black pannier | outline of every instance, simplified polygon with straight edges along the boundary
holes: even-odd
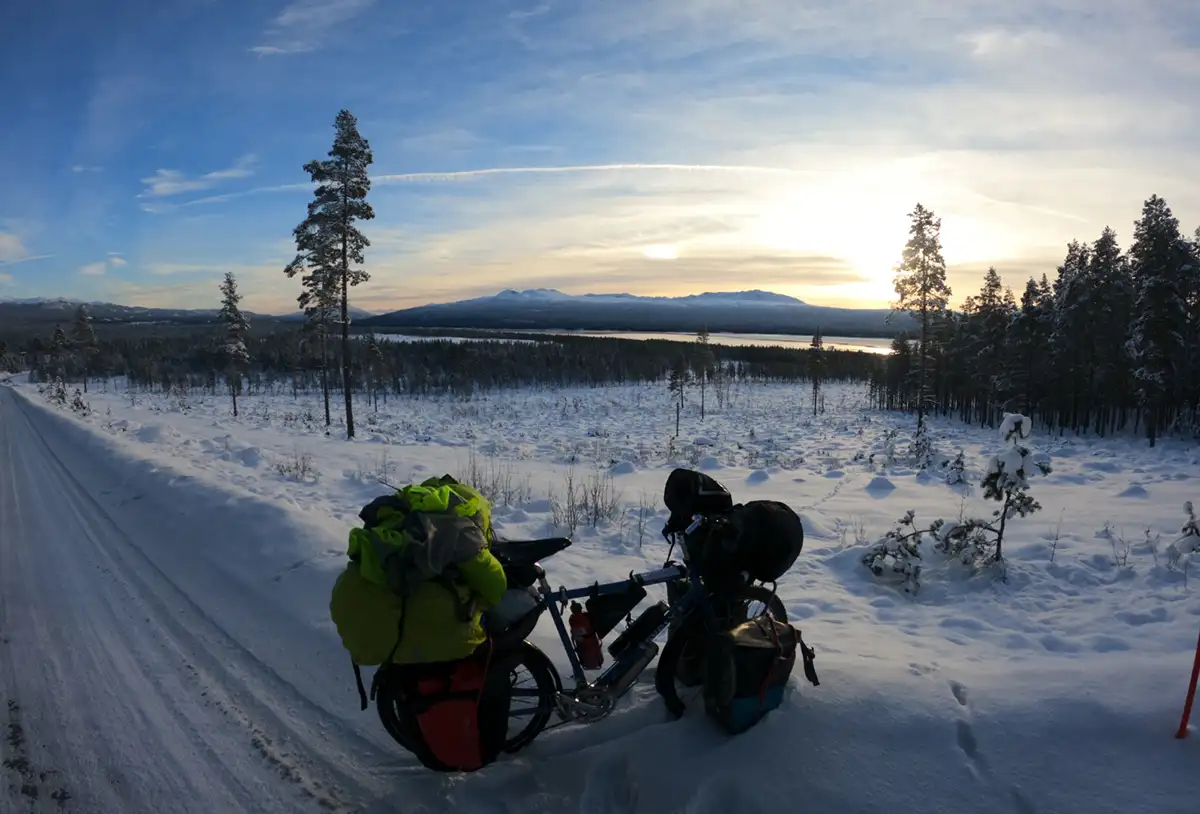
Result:
[[[711,590],[737,587],[743,572],[751,579],[766,582],[776,581],[790,569],[801,552],[804,540],[803,525],[798,515],[787,505],[779,501],[757,500],[735,506],[720,522],[699,531],[686,541],[688,563],[697,570]]]
[[[671,513],[664,533],[683,531],[691,522],[694,515],[717,515],[729,512],[733,507],[732,495],[723,485],[708,475],[692,470],[676,468],[668,477],[664,487],[664,504]]]

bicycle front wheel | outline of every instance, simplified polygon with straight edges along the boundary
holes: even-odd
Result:
[[[655,687],[670,713],[677,718],[682,717],[687,708],[701,701],[706,632],[700,610],[694,610],[670,636],[659,657],[655,678]],[[721,598],[719,606],[714,608],[721,629],[727,629],[770,612],[775,620],[786,623],[788,619],[786,609],[778,596],[764,586],[752,585],[741,588],[727,598]]]

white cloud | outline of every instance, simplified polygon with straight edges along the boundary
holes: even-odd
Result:
[[[190,179],[180,171],[167,169],[158,169],[153,177],[140,179],[147,188],[137,197],[142,198],[159,198],[177,195],[187,192],[209,189],[223,181],[252,176],[257,159],[255,155],[247,155],[240,158],[233,167],[215,171]],[[153,204],[143,206],[144,210],[154,212],[158,210],[145,208]]]
[[[92,263],[84,265],[79,268],[79,274],[87,276],[101,276],[106,273],[107,267],[106,262],[100,261],[101,262]]]
[[[27,253],[18,235],[7,232],[0,232],[0,261],[14,261],[27,255]]]
[[[108,265],[113,268],[118,268],[126,266],[127,262],[121,255],[111,252],[107,258]]]
[[[308,52],[328,43],[328,33],[332,28],[357,16],[373,5],[374,0],[294,0],[274,18],[263,34],[265,42],[251,47],[249,51],[264,56],[281,55]]]
[[[74,173],[95,173],[103,171],[103,167],[96,165],[80,165],[79,164],[71,166],[71,171]]]

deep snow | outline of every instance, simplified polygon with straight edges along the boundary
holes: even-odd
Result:
[[[860,390],[828,386],[829,413],[813,419],[805,387],[754,385],[701,420],[693,402],[684,414],[684,441],[670,439],[674,420],[665,386],[508,393],[467,401],[392,399],[376,413],[359,401],[360,440],[324,436],[317,399],[284,395],[243,398],[241,419],[232,418],[225,398],[129,395],[115,382],[108,393],[89,393],[90,417],[53,407],[30,385],[0,389],[0,582],[3,586],[0,686],[23,735],[20,756],[4,771],[13,810],[316,810],[514,812],[689,812],[804,810],[812,812],[1194,812],[1200,804],[1197,738],[1173,740],[1200,620],[1200,589],[1166,566],[1165,547],[1178,535],[1184,500],[1200,498],[1200,449],[1193,445],[1034,436],[1025,442],[1055,470],[1031,483],[1044,511],[1011,523],[1006,583],[991,572],[974,575],[928,551],[917,597],[872,576],[859,562],[867,547],[912,507],[920,524],[986,509],[976,488],[988,458],[1004,446],[996,431],[933,422],[935,443],[945,455],[964,449],[971,489],[884,459],[884,430],[899,426],[902,454],[912,419],[867,411]],[[347,661],[328,619],[327,599],[357,507],[390,483],[471,468],[513,504],[496,508],[497,527],[505,537],[542,535],[551,524],[550,491],[561,501],[569,468],[581,481],[609,471],[623,511],[617,520],[577,530],[575,546],[545,562],[554,584],[579,585],[661,564],[662,483],[673,464],[703,467],[743,498],[785,499],[806,521],[806,551],[779,588],[790,614],[816,649],[820,688],[799,680],[786,708],[746,735],[726,740],[700,716],[668,723],[646,675],[611,718],[548,732],[523,753],[469,777],[429,776],[387,739],[372,711],[360,714]],[[559,664],[564,660],[548,622],[533,637]],[[1146,543],[1146,529],[1160,536],[1157,557]]]

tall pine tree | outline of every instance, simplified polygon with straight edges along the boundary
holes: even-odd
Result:
[[[1054,297],[1053,326],[1050,338],[1051,352],[1057,380],[1057,421],[1061,429],[1070,428],[1077,430],[1087,425],[1084,414],[1087,409],[1089,344],[1081,340],[1089,335],[1091,330],[1090,306],[1091,300],[1090,279],[1088,275],[1089,246],[1072,240],[1053,286]]]
[[[1152,447],[1171,419],[1173,407],[1177,405],[1188,373],[1186,336],[1190,328],[1187,284],[1191,258],[1190,248],[1180,235],[1178,222],[1163,199],[1154,194],[1144,204],[1142,218],[1135,224],[1134,241],[1129,252],[1135,289],[1134,316],[1129,347],[1133,357],[1134,373],[1144,412],[1146,434]]]
[[[812,379],[812,391],[813,415],[818,416],[821,394],[825,365],[825,359],[822,333],[819,325],[812,338],[810,345],[809,363]]]
[[[367,272],[355,266],[364,262],[364,250],[371,244],[355,224],[359,221],[374,219],[374,211],[365,199],[371,185],[366,169],[374,160],[368,142],[358,133],[356,117],[343,108],[335,119],[335,135],[328,159],[311,161],[303,167],[317,185],[313,199],[308,206],[308,216],[293,231],[298,254],[285,270],[290,278],[303,269],[308,270],[308,288],[317,301],[317,307],[325,312],[330,293],[336,293],[341,329],[341,368],[346,420],[347,439],[354,436],[349,328],[350,324],[348,294],[349,288],[370,280]]]
[[[83,392],[88,393],[88,380],[91,372],[92,362],[99,350],[90,312],[86,304],[80,304],[76,311],[74,324],[72,330],[72,341],[79,352],[83,375]]]
[[[1033,417],[1042,385],[1045,366],[1045,347],[1048,336],[1048,321],[1044,314],[1050,305],[1044,300],[1041,285],[1030,277],[1022,295],[1020,307],[1009,326],[1007,342],[1009,363],[1007,370],[1007,389],[1011,396],[1010,402],[1021,414]]]
[[[1115,429],[1134,405],[1124,399],[1132,389],[1127,343],[1133,303],[1133,289],[1128,263],[1122,253],[1114,231],[1106,226],[1101,235],[1092,246],[1086,270],[1090,295],[1086,338],[1089,344],[1087,369],[1089,401],[1096,411],[1091,428],[1100,433]]]
[[[934,397],[929,378],[931,355],[930,341],[933,327],[945,316],[951,291],[946,281],[946,271],[940,243],[940,220],[919,203],[910,214],[910,237],[904,249],[901,262],[896,269],[894,287],[899,299],[894,310],[911,314],[918,322],[917,398],[918,432],[923,428],[925,414]]]
[[[250,358],[245,342],[245,336],[249,329],[249,322],[240,309],[241,296],[237,290],[236,280],[232,272],[227,272],[220,286],[222,297],[222,305],[217,319],[225,325],[226,335],[222,351],[226,365],[226,372],[233,404],[233,416],[238,416],[237,398],[241,391],[243,371],[249,366]]]

